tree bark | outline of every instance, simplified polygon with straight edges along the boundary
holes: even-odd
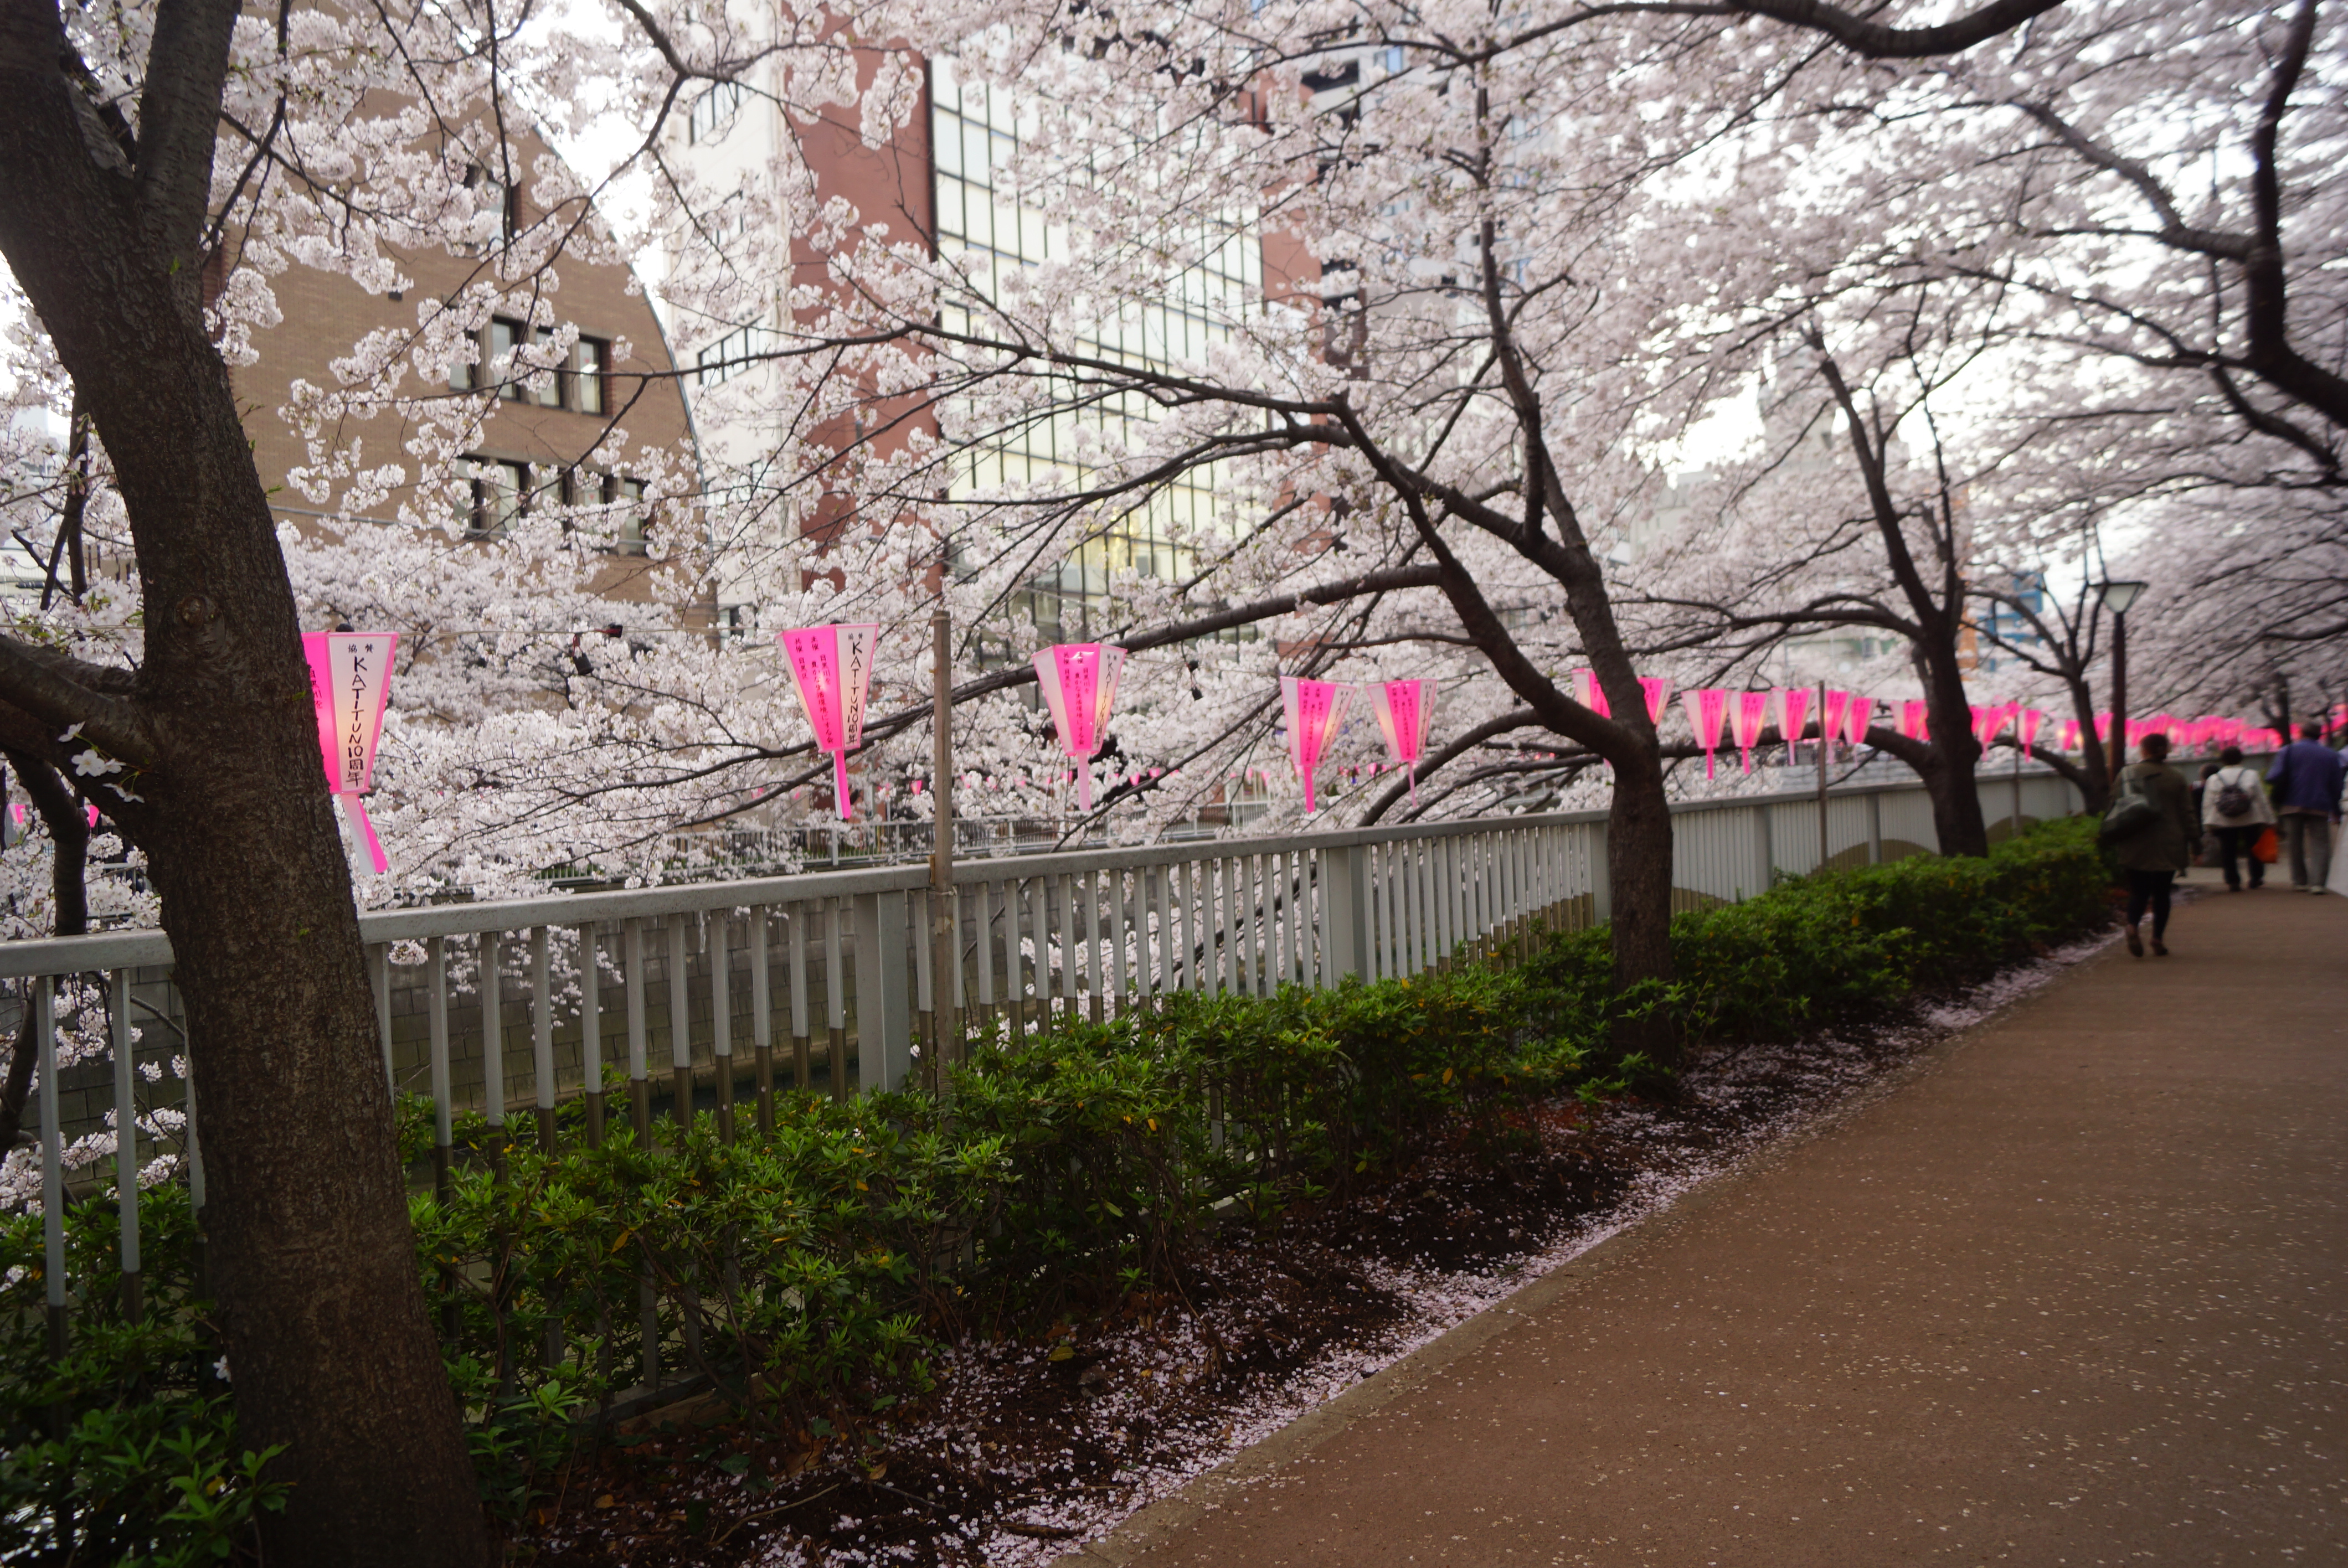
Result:
[[[1673,828],[1659,756],[1645,755],[1614,763],[1615,780],[1610,804],[1607,852],[1614,989],[1636,1007],[1654,999],[1641,994],[1643,982],[1667,983],[1674,972],[1670,943]],[[1672,1019],[1657,1006],[1617,1021],[1612,1037],[1622,1050],[1641,1051],[1660,1061],[1675,1061],[1679,1039]]]
[[[1974,776],[1981,751],[1956,656],[1954,635],[1921,645],[1926,670],[1931,741],[1927,766],[1920,767],[1933,810],[1941,854],[1982,857],[1988,854],[1987,828]]]
[[[242,1446],[288,1445],[269,1473],[292,1483],[287,1509],[262,1526],[270,1560],[307,1564],[483,1564],[489,1542],[457,1412],[426,1312],[346,865],[319,756],[293,593],[227,374],[201,315],[201,237],[235,0],[161,0],[136,125],[89,89],[53,5],[7,0],[0,16],[0,243],[113,459],[144,588],[143,661],[135,677],[91,669],[20,644],[0,644],[0,697],[57,737],[52,762],[90,746],[125,766],[92,786],[148,860],[187,1014],[190,1059],[204,1115],[209,1240]]]

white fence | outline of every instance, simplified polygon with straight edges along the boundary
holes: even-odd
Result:
[[[583,1097],[590,1137],[602,1133],[607,1063],[621,1070],[627,1116],[648,1136],[656,1118],[714,1104],[726,1135],[746,1094],[764,1124],[778,1089],[847,1092],[912,1080],[935,996],[926,867],[894,866],[760,879],[429,907],[362,915],[386,1075],[396,1089],[429,1093],[444,1178],[456,1113],[533,1114],[551,1140],[558,1103]],[[950,999],[1018,1037],[1053,1010],[1102,1016],[1170,989],[1241,992],[1413,974],[1460,949],[1608,918],[1605,814],[1598,811],[969,859],[956,865]],[[137,1275],[135,1172],[157,1153],[183,1153],[199,1207],[202,1176],[193,1089],[176,1071],[185,1031],[163,933],[129,931],[0,945],[0,978],[26,980],[40,1059],[38,1104],[52,1308],[64,1311],[63,1204],[67,1185],[95,1181],[94,1133],[185,1116],[161,1143],[129,1131],[109,1165],[124,1205],[124,1273]],[[1682,804],[1674,809],[1674,907],[1738,900],[1820,865],[1819,802],[1812,793]],[[1911,782],[1837,791],[1826,804],[1826,861],[1855,865],[1936,848],[1929,800]],[[2078,809],[2077,793],[2055,774],[2034,772],[1979,784],[1994,834]],[[113,1060],[56,1071],[61,995],[85,1036],[102,1029]]]

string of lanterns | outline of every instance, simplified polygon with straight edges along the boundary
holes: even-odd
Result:
[[[366,808],[398,637],[392,633],[304,633],[326,782],[364,850],[363,870],[386,875],[388,862]],[[838,623],[777,633],[817,748],[832,758],[834,804],[842,823],[855,820],[847,756],[860,748],[880,630],[878,623]],[[1817,743],[1862,745],[1878,702],[1861,692],[1797,687],[1750,692],[1707,686],[1677,693],[1712,779],[1725,728],[1746,774],[1753,771],[1753,753],[1773,723],[1789,750],[1805,737],[1814,697],[1821,702]],[[1075,783],[1083,810],[1095,805],[1093,764],[1104,743],[1127,650],[1098,642],[1051,645],[1034,655],[1034,667],[1060,744],[1074,768],[1049,781],[1019,775],[1014,788]],[[1318,813],[1317,777],[1361,684],[1282,675],[1280,686],[1286,743],[1309,815]],[[1405,771],[1413,804],[1435,703],[1431,682],[1409,678],[1365,684],[1390,763],[1368,767],[1374,778],[1388,765]],[[2148,733],[2166,733],[2181,752],[2239,745],[2250,751],[2281,746],[2280,732],[2211,714],[2189,720],[2162,712],[2126,723],[2126,741],[2131,750]],[[1971,707],[1972,732],[1984,748],[2012,726],[2021,750],[2034,749],[2050,716],[2013,702]],[[1896,707],[1897,733],[1919,743],[1931,739],[1928,702],[1903,699]],[[1674,691],[1669,677],[1639,677],[1649,722],[1660,724]],[[1577,700],[1603,717],[1612,712],[1594,672],[1584,670],[1570,679]],[[1123,774],[1128,788],[1181,774],[1182,770],[1154,767]],[[2058,731],[2061,752],[2080,751],[2083,726],[2067,719]],[[1225,781],[1270,787],[1267,769],[1229,771]],[[963,787],[1002,790],[1004,780],[972,773],[960,775]],[[2111,713],[2094,716],[2095,741],[2109,742]],[[914,778],[906,792],[919,796],[924,784]],[[1342,770],[1358,783],[1361,767]]]

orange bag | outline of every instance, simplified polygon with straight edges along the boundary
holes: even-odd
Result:
[[[2276,863],[2280,855],[2279,836],[2275,826],[2268,825],[2251,846],[2251,854],[2260,862],[2271,865]]]

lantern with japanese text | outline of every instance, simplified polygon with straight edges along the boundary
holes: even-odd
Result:
[[[1418,678],[1378,682],[1368,687],[1377,720],[1390,753],[1406,774],[1412,804],[1416,804],[1416,764],[1421,759],[1431,716],[1433,692],[1429,683]]]
[[[362,800],[372,789],[372,776],[397,636],[393,633],[325,632],[303,634],[303,648],[311,675],[314,710],[328,785],[366,852],[365,863],[371,875],[386,875],[389,864]]]
[[[1090,764],[1104,742],[1118,677],[1127,654],[1123,648],[1097,643],[1055,644],[1037,652],[1032,661],[1063,750],[1076,764],[1080,806],[1088,813],[1094,805]]]
[[[853,805],[846,765],[847,753],[859,748],[879,629],[878,624],[836,624],[781,631],[778,635],[819,751],[831,754],[834,765],[835,804],[841,822],[853,821]]]
[[[1303,785],[1306,814],[1316,812],[1315,771],[1341,724],[1355,688],[1351,684],[1290,676],[1280,678],[1283,714],[1291,756]]]

